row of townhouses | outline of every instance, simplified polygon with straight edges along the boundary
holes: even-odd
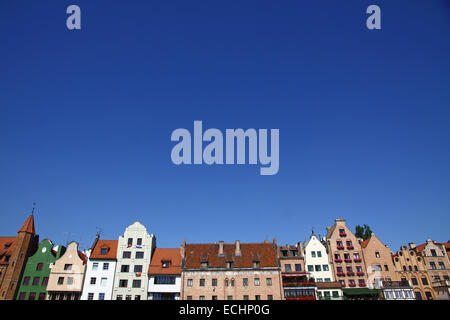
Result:
[[[395,254],[373,233],[365,240],[359,238],[348,228],[344,219],[336,219],[333,227],[328,227],[325,238],[312,232],[308,241],[288,245],[278,245],[276,239],[259,243],[224,242],[193,244],[183,241],[180,248],[157,248],[155,237],[138,221],[126,228],[124,234],[113,240],[103,240],[97,235],[91,248],[81,251],[75,241],[66,245],[54,245],[48,238],[40,242],[35,230],[34,217],[32,213],[14,237],[0,237],[0,299],[35,300],[274,300],[330,300],[353,299],[420,300],[450,300],[450,242],[440,243],[429,239],[423,244],[417,246],[412,243],[402,246]]]

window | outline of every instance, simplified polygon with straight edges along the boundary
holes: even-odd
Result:
[[[339,296],[339,292],[337,291],[332,291],[332,294],[333,298],[338,298]]]
[[[119,282],[119,287],[124,288],[126,288],[128,284],[128,280],[124,279],[121,279]]]
[[[109,263],[103,263],[103,270],[108,270],[109,268]]]
[[[260,295],[255,295],[255,300],[261,300],[260,297]]]
[[[123,259],[127,259],[131,258],[131,252],[129,251],[124,251],[123,254]]]
[[[321,272],[321,265],[315,265],[315,271],[319,272],[320,270]]]
[[[331,282],[331,278],[325,278],[325,282]]]
[[[101,248],[100,253],[100,255],[106,255],[108,251],[108,249],[106,248]]]
[[[248,278],[243,278],[243,284],[244,288],[246,286],[248,286]]]
[[[384,267],[385,271],[389,271],[388,265],[384,265]]]
[[[199,300],[205,300],[205,296],[201,296],[200,295]]]
[[[133,280],[132,285],[133,288],[141,288],[141,280]]]
[[[314,266],[312,265],[308,265],[307,267],[309,272],[313,272],[314,270]]]
[[[406,266],[403,266],[403,271],[407,271],[407,270]]]
[[[133,239],[132,238],[128,238],[127,243],[128,247],[131,247],[133,243]]]
[[[187,300],[192,300],[192,296],[187,296]]]
[[[416,300],[422,300],[422,296],[420,292],[415,292]]]
[[[243,300],[249,300],[249,296],[248,295],[244,295],[243,298]]]
[[[414,276],[413,278],[412,276],[411,281],[413,285],[418,285],[418,282],[416,278]],[[406,282],[406,279],[405,280]]]
[[[362,267],[360,266],[356,266],[356,271],[358,272],[362,272]],[[380,268],[381,271],[381,266],[379,266]]]
[[[33,292],[29,293],[28,301],[29,300],[35,300],[36,294],[35,292]]]
[[[354,254],[354,259],[360,259],[359,253],[354,253],[353,256]]]
[[[121,295],[117,295],[116,300],[123,300],[123,296]]]
[[[162,268],[169,268],[170,266],[170,261],[162,261]]]
[[[233,279],[231,279],[231,285],[233,288],[235,284],[235,280]]]
[[[26,293],[22,292],[19,294],[19,300],[25,300]]]
[[[96,278],[95,277],[91,277],[90,279],[90,283],[91,285],[95,285],[96,283]]]
[[[105,300],[105,293],[99,293],[99,300]]]
[[[143,267],[142,265],[135,265],[134,268],[134,272],[137,273],[142,273]]]
[[[212,298],[212,300],[218,300],[217,297],[217,295],[213,295]]]
[[[125,301],[126,300],[132,300],[132,296],[130,295],[126,295]]]
[[[435,262],[430,262],[430,266],[432,270],[436,270],[436,266]]]
[[[46,294],[41,292],[40,294],[39,292],[38,300],[45,300],[45,298]]]
[[[323,271],[329,271],[329,266],[327,265],[322,265],[323,269]]]
[[[94,293],[88,293],[88,300],[93,300],[94,298]]]
[[[337,253],[334,255],[336,260],[340,260],[340,254]]]
[[[316,252],[315,251],[311,251],[311,255],[313,258],[316,257]]]
[[[376,258],[380,258],[380,253],[379,252],[375,252],[375,254]]]
[[[208,267],[208,262],[206,261],[202,262],[201,261],[200,268],[203,269],[207,269]],[[227,267],[228,269],[231,268],[232,264],[232,262],[227,262]]]
[[[409,271],[412,271],[412,266],[408,266]]]
[[[291,265],[290,264],[286,264],[285,267],[285,272],[291,272]]]
[[[217,286],[217,280],[218,279],[214,278],[212,280],[212,286]]]
[[[43,267],[43,263],[38,263],[36,267],[36,271],[41,271]]]
[[[129,273],[129,265],[122,265],[121,268],[121,272],[127,273],[128,271]]]
[[[445,266],[444,262],[440,261],[439,263],[438,261],[439,267],[440,269],[445,270]]]
[[[68,277],[67,280],[67,285],[72,285],[74,282],[74,278],[72,277]]]
[[[317,257],[320,257],[318,258],[322,257],[322,255],[321,251],[317,251]]]
[[[253,268],[260,268],[260,261],[253,261]]]
[[[154,284],[175,284],[176,282],[176,277],[174,276],[155,276]],[[189,285],[189,280],[191,280],[190,278],[188,281],[188,287]]]
[[[229,280],[227,279],[225,279],[225,286],[228,287],[229,285]]]
[[[24,277],[23,284],[24,285],[29,285],[30,277],[26,276],[28,277]]]
[[[295,271],[297,272],[301,272],[302,271],[301,264],[295,264]]]
[[[418,268],[416,264],[414,267],[415,272],[416,271],[418,271]]]
[[[98,265],[100,264],[96,263],[93,263],[92,268],[92,270],[98,270]]]
[[[318,278],[317,277],[316,282],[323,282],[323,279],[322,278]]]
[[[292,250],[292,254],[294,257],[298,256],[298,252],[296,250]]]
[[[365,287],[365,280],[363,279],[358,279],[359,286],[363,287],[364,285]]]
[[[140,246],[142,245],[142,238],[138,238],[137,241],[137,245]]]
[[[267,286],[272,286],[272,278],[267,278],[266,281]]]
[[[268,295],[267,298],[267,300],[273,300],[273,295]]]
[[[205,285],[205,279],[200,279],[199,285],[202,287],[206,286]]]
[[[431,292],[428,291],[426,292],[425,293],[427,300],[433,300]]]
[[[64,270],[69,271],[73,270],[72,269],[72,264],[65,264],[64,266]]]
[[[58,285],[62,285],[64,282],[64,277],[59,277],[58,280],[57,284],[58,282]]]
[[[436,257],[437,255],[435,250],[433,249],[430,250],[431,256],[432,256]]]
[[[254,280],[254,284],[255,286],[259,286],[260,284],[260,279],[259,278],[255,278]]]
[[[48,282],[49,277],[48,279],[48,277],[44,277],[42,281],[42,286],[47,286]]]
[[[193,280],[191,279],[187,279],[187,285],[188,287],[192,287],[193,285]]]
[[[426,277],[422,277],[421,280],[422,280],[422,284],[424,285],[428,285],[428,282]]]
[[[135,295],[134,301],[135,300],[141,300],[141,296],[139,295]]]
[[[144,257],[144,252],[140,251],[139,251],[137,252],[136,253],[136,259],[143,259]]]
[[[233,296],[229,295],[228,297],[227,295],[227,300],[233,300]]]
[[[99,284],[103,287],[105,287],[107,284],[107,278],[101,278],[101,283]]]

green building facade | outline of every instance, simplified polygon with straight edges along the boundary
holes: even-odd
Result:
[[[45,300],[47,293],[46,289],[49,276],[51,271],[50,266],[64,253],[66,248],[63,246],[58,246],[54,252],[53,244],[48,238],[39,243],[38,249],[34,255],[28,258],[21,280],[19,289],[16,298],[18,300]]]

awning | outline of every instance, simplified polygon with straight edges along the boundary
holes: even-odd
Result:
[[[358,288],[353,288],[349,289],[343,289],[343,294],[346,295],[350,296],[365,295],[380,295],[381,291],[380,289],[359,288]]]

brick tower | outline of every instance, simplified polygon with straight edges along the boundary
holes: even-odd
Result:
[[[26,261],[28,257],[34,254],[37,249],[39,240],[39,236],[35,234],[35,227],[33,214],[31,214],[19,230],[11,246],[6,254],[5,259],[2,258],[2,263],[7,264],[4,269],[4,274],[1,278],[0,287],[0,300],[13,300],[15,297],[18,289]]]

